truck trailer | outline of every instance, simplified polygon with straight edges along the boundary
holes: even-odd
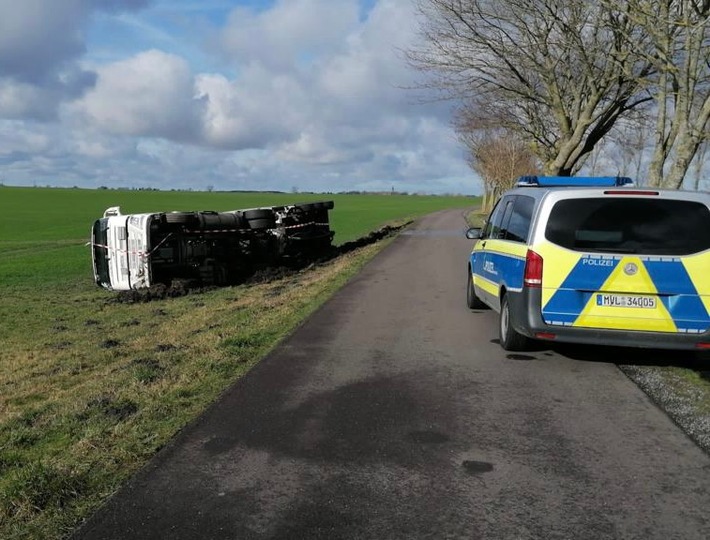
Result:
[[[221,286],[239,283],[257,269],[314,259],[331,251],[334,234],[329,225],[329,211],[335,207],[332,201],[286,205],[221,212],[209,211],[148,213],[123,215],[119,207],[108,208],[100,219],[96,220],[91,231],[93,271],[96,284],[108,290],[121,291],[143,289],[159,284],[169,285],[176,280],[191,282],[204,286]]]

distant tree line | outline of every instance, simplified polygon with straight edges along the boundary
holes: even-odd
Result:
[[[490,172],[489,160],[510,159],[504,167],[513,175],[528,167],[552,175],[574,175],[585,165],[594,167],[594,152],[605,144],[619,147],[618,159],[640,172],[640,154],[648,147],[649,159],[647,181],[650,186],[680,188],[695,162],[696,186],[705,160],[710,128],[710,0],[600,0],[592,3],[585,0],[418,0],[423,45],[408,52],[410,63],[427,74],[425,85],[460,103],[454,125],[470,156],[470,163],[486,182],[510,181]]]

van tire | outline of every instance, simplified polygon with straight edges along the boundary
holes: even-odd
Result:
[[[475,289],[473,285],[472,277],[469,266],[467,273],[467,304],[468,308],[480,310],[481,309],[486,309],[489,307],[475,294]]]
[[[505,351],[518,352],[527,351],[530,347],[530,340],[525,336],[517,332],[511,323],[509,303],[506,294],[501,298],[501,307],[499,321],[499,332],[500,344]]]

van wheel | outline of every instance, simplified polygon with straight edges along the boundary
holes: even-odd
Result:
[[[487,309],[488,307],[485,303],[478,298],[475,291],[470,270],[467,270],[467,304],[468,308],[473,309]]]
[[[503,296],[501,303],[501,307],[499,323],[499,333],[500,343],[503,349],[507,351],[524,351],[528,350],[530,345],[529,338],[517,332],[512,326],[510,318],[510,310],[507,296]]]

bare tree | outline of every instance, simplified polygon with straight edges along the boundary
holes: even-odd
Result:
[[[627,39],[633,36],[643,39],[631,18],[616,17],[608,7],[583,0],[418,0],[424,46],[408,52],[409,61],[416,67],[433,75],[428,84],[442,91],[445,97],[462,99],[484,120],[494,123],[521,139],[532,141],[532,151],[539,158],[548,174],[571,175],[580,168],[585,158],[621,117],[651,100],[638,84],[654,69],[649,62],[629,53]]]
[[[609,134],[607,148],[617,158],[617,173],[621,176],[630,176],[637,182],[641,184],[647,184],[648,180],[642,173],[644,169],[644,157],[648,151],[650,134],[653,128],[652,119],[645,110],[643,114],[634,114],[620,120]]]
[[[627,46],[633,55],[652,65],[656,76],[644,82],[656,101],[655,116],[654,149],[649,168],[650,185],[677,188],[681,186],[696,153],[708,135],[708,123],[710,119],[710,0],[629,0],[621,4],[615,0],[602,0],[603,4],[614,13],[614,20],[620,23],[619,33],[624,35]],[[641,40],[625,31],[629,27],[641,30],[646,39]]]
[[[694,158],[695,162],[694,173],[694,189],[698,191],[701,187],[701,183],[702,177],[706,163],[706,159],[708,148],[710,145],[710,139],[705,138]],[[709,171],[704,174],[710,174],[710,171]]]
[[[503,192],[513,187],[515,182],[520,176],[536,174],[539,169],[537,160],[530,150],[528,145],[517,136],[502,129],[482,129],[477,125],[475,116],[470,116],[468,109],[461,109],[456,117],[455,126],[460,141],[467,149],[469,166],[476,172],[482,180],[484,191],[482,210],[487,213]]]

